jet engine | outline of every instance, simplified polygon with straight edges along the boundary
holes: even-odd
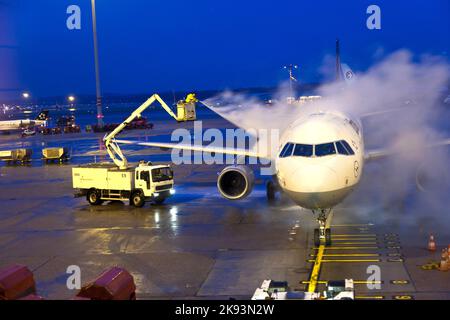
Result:
[[[220,172],[217,183],[218,189],[222,196],[230,200],[236,200],[244,198],[251,192],[254,184],[254,175],[253,171],[249,167],[242,165],[236,166],[230,166],[225,168]]]

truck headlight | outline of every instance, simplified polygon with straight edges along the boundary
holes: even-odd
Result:
[[[158,197],[159,195],[160,194],[155,192],[153,195],[155,196],[153,197]]]
[[[169,191],[171,195],[175,194],[176,193],[175,189],[170,189],[170,191]]]

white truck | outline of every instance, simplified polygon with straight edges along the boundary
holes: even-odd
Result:
[[[153,165],[149,162],[146,163],[141,161],[138,166],[129,166],[127,160],[123,154],[115,137],[130,123],[135,119],[141,117],[141,113],[154,102],[157,101],[164,107],[168,107],[158,95],[154,94],[140,106],[125,120],[111,132],[105,136],[103,140],[107,152],[113,161],[113,163],[96,163],[72,168],[72,174],[73,188],[76,189],[75,196],[86,196],[87,201],[92,205],[99,205],[105,200],[129,200],[131,205],[138,207],[142,207],[146,201],[152,201],[158,204],[163,203],[165,199],[175,193],[173,186],[174,182],[173,177],[173,172],[169,165]],[[194,94],[190,94],[183,102],[179,102],[180,106],[182,103],[195,106],[196,99]],[[189,118],[185,115],[176,121],[185,121],[195,119],[195,115]]]
[[[87,201],[92,205],[99,205],[106,200],[111,200],[130,201],[130,205],[137,207],[142,207],[146,201],[151,201],[157,204],[161,204],[169,197],[176,192],[173,188],[173,170],[167,165],[155,165],[141,162],[138,166],[121,169],[111,163],[95,163],[72,168],[72,173],[73,187],[76,191],[75,196],[86,196]]]
[[[347,279],[340,281],[328,281],[326,290],[322,294],[318,292],[291,291],[286,281],[275,281],[268,279],[263,281],[260,287],[255,290],[252,300],[354,300],[354,283],[352,279]]]

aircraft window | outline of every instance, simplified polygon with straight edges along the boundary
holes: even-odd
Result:
[[[290,143],[287,143],[282,150],[279,157],[282,158],[286,157],[291,156],[294,145],[295,144]]]
[[[342,143],[342,141],[337,141],[336,143],[336,147],[338,154],[347,155],[351,154],[349,152]]]
[[[315,146],[315,155],[319,157],[333,154],[336,154],[334,143],[332,142],[333,143],[328,143],[320,144]]]
[[[313,155],[313,146],[311,145],[300,144],[296,144],[294,149],[293,156],[297,156],[310,157]]]
[[[340,142],[345,148],[348,152],[348,154],[353,155],[354,155],[354,152],[350,145],[344,140],[341,140]]]

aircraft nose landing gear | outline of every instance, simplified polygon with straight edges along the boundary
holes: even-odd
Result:
[[[331,246],[331,229],[326,227],[327,215],[331,210],[332,209],[328,210],[320,210],[320,212],[317,218],[318,224],[319,222],[319,227],[318,229],[314,229],[314,245],[318,247],[319,246],[323,243],[327,246]],[[315,213],[314,210],[313,213]]]

